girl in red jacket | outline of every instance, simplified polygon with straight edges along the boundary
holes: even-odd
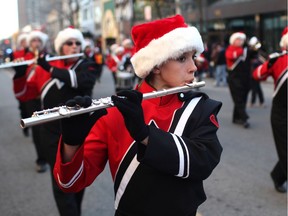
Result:
[[[198,207],[206,198],[203,187],[203,180],[207,178],[219,162],[222,149],[216,134],[219,127],[216,116],[221,107],[221,103],[210,99],[203,93],[193,91],[165,96],[143,101],[143,94],[167,88],[178,87],[194,81],[194,74],[197,68],[193,59],[203,51],[203,43],[198,30],[194,27],[188,27],[181,15],[175,16],[132,27],[132,37],[136,46],[136,51],[131,60],[136,74],[144,80],[133,90],[125,90],[111,98],[115,106],[107,110],[98,110],[91,115],[85,114],[62,120],[62,137],[59,144],[56,164],[54,168],[54,176],[60,188],[67,192],[78,191],[90,185],[103,170],[109,160],[111,174],[114,182],[116,216],[137,216],[195,216]],[[91,99],[87,97],[77,97],[67,102],[69,106],[79,105],[84,106],[91,105]]]

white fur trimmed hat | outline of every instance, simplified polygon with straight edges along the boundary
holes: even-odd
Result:
[[[288,27],[284,28],[284,29],[281,36],[280,44],[279,44],[281,48],[286,48],[284,47],[288,46]]]
[[[167,60],[172,58],[176,58],[187,51],[196,50],[196,54],[198,55],[204,51],[203,41],[199,32],[195,27],[190,27],[185,23],[184,19],[180,14],[175,16],[171,17],[153,21],[135,26],[132,29],[132,38],[135,44],[136,52],[131,59],[131,62],[135,71],[136,75],[141,78],[147,77],[153,68],[160,65]]]
[[[19,47],[20,46],[22,41],[25,40],[27,43],[28,33],[22,33],[17,37],[17,41],[16,46]]]
[[[245,34],[241,32],[237,32],[233,33],[230,37],[229,41],[230,45],[232,45],[236,39],[240,38],[241,39],[244,41],[246,40],[246,34]]]
[[[122,46],[124,46],[124,47],[128,45],[132,45],[132,40],[128,38],[124,39],[122,42]]]
[[[31,41],[36,38],[39,38],[41,40],[42,44],[41,49],[43,49],[46,45],[48,39],[48,35],[44,33],[39,30],[34,30],[30,32],[27,37],[27,43],[29,47],[31,42]]]
[[[84,39],[83,35],[80,30],[69,27],[68,27],[59,32],[56,37],[54,41],[54,47],[56,52],[60,55],[60,51],[63,44],[70,39],[75,39],[81,42],[81,49],[84,50],[86,44]]]

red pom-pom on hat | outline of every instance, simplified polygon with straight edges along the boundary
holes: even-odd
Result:
[[[166,18],[138,25],[133,27],[131,32],[133,41],[135,45],[136,52],[131,59],[132,64],[135,72],[138,77],[143,78],[149,75],[149,74],[154,67],[162,63],[171,58],[177,58],[182,54],[188,51],[196,50],[197,54],[203,53],[204,49],[203,42],[199,32],[195,27],[190,27],[185,23],[184,19],[180,14],[175,16]]]

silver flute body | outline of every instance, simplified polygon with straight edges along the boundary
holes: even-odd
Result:
[[[7,68],[19,66],[25,65],[29,65],[35,62],[35,59],[30,59],[32,60],[28,60],[20,62],[11,62],[0,64],[0,69],[3,68]],[[62,56],[56,56],[52,57],[46,56],[46,61],[50,61],[66,59],[72,58],[81,57],[85,54],[83,53],[79,53],[75,54]]]
[[[91,112],[101,109],[105,108],[109,108],[114,106],[113,102],[110,97],[105,97],[107,98],[93,99],[91,104],[88,108],[79,107],[75,107],[61,106],[34,112],[30,118],[21,119],[20,126],[24,128],[41,124],[60,119]],[[143,94],[143,100],[160,97],[173,94],[182,92],[186,92],[194,88],[197,88],[205,86],[205,81],[195,82],[183,85],[184,86],[161,90]]]

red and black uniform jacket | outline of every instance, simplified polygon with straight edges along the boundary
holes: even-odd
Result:
[[[232,85],[236,87],[239,87],[245,89],[249,89],[250,85],[250,78],[251,78],[249,53],[246,48],[229,45],[226,50],[225,53],[227,67],[228,75],[228,81],[233,83]]]
[[[134,141],[127,130],[122,115],[115,107],[108,109],[108,114],[99,119],[92,128],[83,145],[79,148],[72,161],[64,164],[61,160],[61,139],[58,151],[54,171],[54,176],[60,188],[67,192],[74,192],[90,185],[103,170],[108,160],[114,184],[115,198],[115,209],[127,216],[142,216],[146,215],[157,216],[161,215],[170,216],[184,216],[196,211],[197,207],[206,200],[202,182],[208,177],[219,162],[222,149],[216,134],[219,127],[216,116],[221,107],[221,103],[208,98],[206,94],[190,92],[170,95],[163,97],[144,100],[142,104],[145,120],[149,127],[149,142],[147,146]],[[155,90],[145,82],[137,89],[143,93],[151,92]]]
[[[17,59],[19,58],[23,58],[21,57],[25,58],[25,56],[28,52],[29,54],[29,49],[27,48],[24,49],[16,50],[13,52],[12,52],[11,56],[11,60]],[[32,52],[31,55],[27,56],[25,60],[28,60],[33,58]]]
[[[116,73],[118,69],[119,64],[120,66],[122,56],[120,55],[111,54],[107,55],[105,62],[106,66],[108,67],[111,72]]]
[[[64,60],[59,60],[51,62],[50,63],[54,68],[51,73],[45,70],[39,66],[29,66],[25,75],[20,77],[14,77],[13,83],[14,85],[14,91],[16,98],[22,101],[26,101],[40,97],[42,106],[43,110],[44,109],[52,108],[64,104],[68,100],[78,95],[82,96],[87,95],[91,96],[97,75],[98,71],[98,65],[92,62],[85,59],[80,59],[72,64],[67,65]],[[52,125],[59,127],[59,121],[48,123]],[[34,67],[34,69],[30,71],[30,67]]]
[[[274,81],[274,92],[273,97],[274,97],[278,94],[280,89],[282,88],[284,92],[284,86],[285,82],[287,86],[287,84],[288,72],[287,74],[288,66],[288,56],[287,52],[283,55],[279,57],[276,57],[277,59],[271,67],[269,67],[269,60],[265,62],[261,65],[256,68],[253,72],[253,79],[261,81],[261,80],[265,80],[270,76],[272,76]]]

